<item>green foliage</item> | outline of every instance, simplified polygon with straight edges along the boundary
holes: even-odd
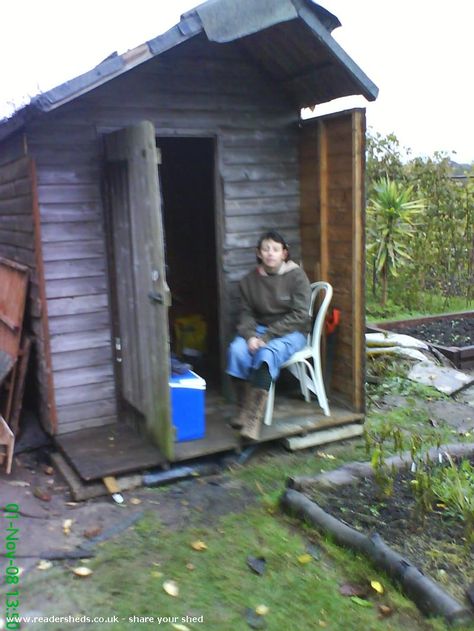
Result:
[[[430,158],[410,157],[410,150],[402,151],[395,135],[391,134],[385,137],[375,133],[367,138],[367,188],[369,204],[369,216],[367,237],[368,255],[368,271],[372,275],[374,292],[376,288],[377,275],[382,271],[384,259],[388,260],[389,248],[383,242],[385,238],[383,232],[371,223],[370,209],[374,207],[373,200],[377,198],[381,180],[393,182],[400,191],[411,190],[414,197],[424,200],[424,209],[417,217],[416,230],[403,228],[396,235],[398,251],[392,245],[392,252],[405,264],[386,269],[382,274],[382,305],[388,304],[391,300],[403,309],[429,311],[431,307],[426,302],[426,296],[436,295],[447,301],[452,296],[461,296],[468,302],[472,299],[474,288],[474,167],[461,173],[445,154],[437,152]],[[390,289],[385,285],[390,277]],[[384,255],[379,249],[386,250]]]
[[[414,199],[413,187],[402,185],[393,180],[385,178],[375,182],[373,193],[367,209],[368,220],[367,224],[368,240],[367,253],[373,269],[374,282],[381,274],[382,280],[382,305],[386,304],[388,293],[388,280],[390,276],[398,276],[397,269],[412,259],[410,246],[417,225],[416,220],[424,208],[424,202],[420,199]]]
[[[446,513],[450,514],[454,517],[462,520],[465,525],[465,531],[466,541],[468,545],[474,543],[474,468],[467,459],[462,459],[457,465],[453,460],[449,454],[445,454],[450,466],[437,469],[432,478],[432,487],[434,496],[440,500],[446,507]]]
[[[368,322],[380,322],[384,320],[395,320],[404,319],[430,314],[438,314],[460,312],[470,309],[471,301],[461,296],[443,296],[437,293],[422,291],[416,288],[410,286],[406,287],[405,291],[401,291],[399,279],[395,278],[391,283],[393,295],[400,286],[400,292],[393,298],[389,297],[384,307],[371,294],[367,295],[366,302],[366,313]],[[416,300],[412,304],[411,295],[416,295]]]

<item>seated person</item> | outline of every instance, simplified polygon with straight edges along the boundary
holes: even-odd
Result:
[[[240,281],[241,313],[237,329],[238,335],[229,346],[227,372],[234,380],[240,412],[233,425],[241,430],[241,437],[251,440],[258,440],[271,384],[277,378],[282,364],[305,346],[310,326],[309,310],[311,295],[310,283],[302,268],[291,260],[288,246],[279,232],[269,231],[260,237],[256,250],[258,265]]]

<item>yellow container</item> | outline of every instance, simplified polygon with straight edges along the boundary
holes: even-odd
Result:
[[[192,314],[190,315],[181,317],[176,319],[174,325],[176,344],[176,352],[180,355],[200,356],[206,352],[207,325],[203,318],[200,314]]]

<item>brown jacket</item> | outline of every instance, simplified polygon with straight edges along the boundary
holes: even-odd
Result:
[[[304,334],[309,333],[310,325],[309,310],[311,291],[309,280],[303,270],[294,261],[284,262],[277,274],[267,274],[261,266],[256,267],[240,281],[241,304],[241,315],[239,324],[237,328],[238,334],[247,340],[251,337],[256,335],[256,325],[260,324],[269,327],[263,336],[259,336],[266,342],[274,338],[298,331]]]

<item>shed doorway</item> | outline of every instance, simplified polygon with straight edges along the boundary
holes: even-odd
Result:
[[[213,138],[182,138],[159,137],[156,142],[161,152],[160,177],[167,281],[171,292],[172,302],[169,312],[171,351],[179,360],[192,365],[194,371],[206,380],[208,390],[220,390],[221,382],[219,331],[219,309],[215,206],[215,143]]]

